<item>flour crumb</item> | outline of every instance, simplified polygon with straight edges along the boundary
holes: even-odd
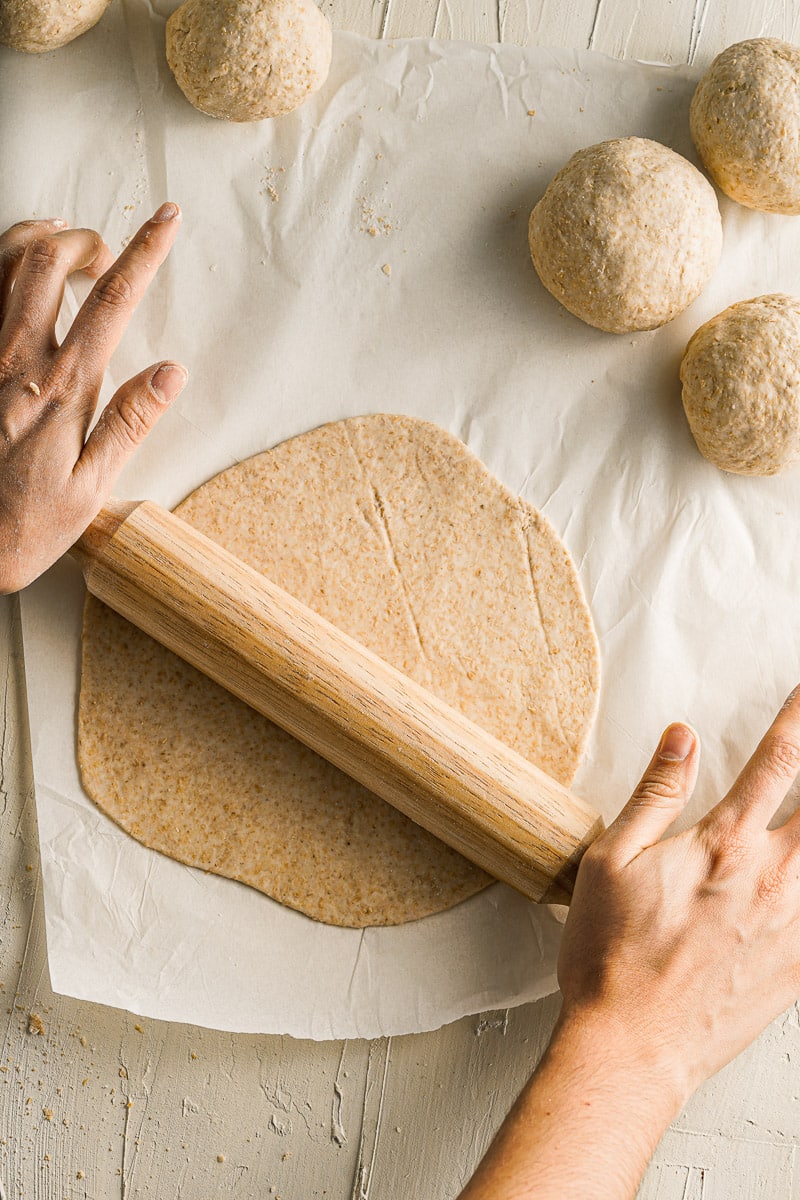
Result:
[[[260,195],[267,197],[272,203],[276,203],[280,198],[280,194],[276,186],[276,178],[277,174],[286,172],[284,167],[275,168],[267,165],[264,169],[264,174],[261,180],[262,188]]]
[[[28,1018],[27,1032],[30,1034],[40,1035],[44,1035],[45,1029],[42,1017],[38,1013],[31,1011]]]
[[[37,397],[41,395],[41,390],[39,386],[35,381],[31,380],[27,385],[28,389]],[[27,866],[25,870],[32,870],[32,866]]]
[[[392,269],[390,263],[384,263],[381,268],[382,273],[387,277],[391,276],[391,271]]]
[[[395,227],[389,217],[378,213],[375,202],[366,196],[359,196],[357,200],[360,208],[360,231],[366,233],[371,237],[376,237],[380,234],[389,236]]]
[[[527,115],[530,117],[534,117],[536,114],[536,110],[532,108],[527,110]]]

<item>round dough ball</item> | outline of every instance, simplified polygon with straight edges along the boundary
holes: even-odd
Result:
[[[283,115],[295,109],[325,82],[330,66],[333,39],[330,24],[312,0],[186,0],[167,21],[166,46],[168,62],[182,91],[190,102],[202,112],[223,119],[242,122]]]
[[[700,452],[720,469],[744,475],[775,475],[800,460],[800,298],[776,293],[736,303],[700,327],[689,341],[680,367],[684,409]]]
[[[692,164],[662,144],[636,136],[599,143],[577,152],[553,179],[529,218],[529,242],[532,259],[543,284],[569,311],[587,323],[605,331],[620,333],[653,329],[673,319],[701,293],[718,263],[722,246],[721,218],[713,188]]]
[[[759,38],[729,46],[713,62],[696,89],[689,112],[692,137],[706,169],[723,192],[746,207],[777,213],[800,214],[800,48],[778,39]]]
[[[16,50],[31,53],[41,53],[61,47],[93,27],[100,20],[111,0],[3,0],[0,4],[0,42]]]

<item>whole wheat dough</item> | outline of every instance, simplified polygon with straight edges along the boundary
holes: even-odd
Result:
[[[598,687],[598,654],[591,621],[572,562],[547,521],[498,482],[461,442],[431,423],[381,414],[322,426],[224,472],[193,493],[177,510],[182,517],[563,782],[572,781],[593,719]],[[141,842],[184,862],[244,882],[319,920],[343,926],[393,925],[447,908],[487,885],[487,875],[90,597],[85,610],[78,755],[86,791],[105,812]]]
[[[111,0],[0,0],[0,42],[16,50],[31,53],[40,53],[57,49],[86,32],[100,20]]]
[[[697,87],[689,110],[692,138],[707,169],[718,186],[731,198],[750,208],[779,213],[800,214],[800,48],[777,38],[758,38],[729,46],[715,59]]]
[[[294,110],[325,82],[330,68],[332,48],[331,25],[312,0],[186,0],[167,21],[166,48],[168,63],[184,95],[198,110],[218,118],[240,122],[279,116]]]
[[[721,219],[713,188],[692,164],[662,144],[636,136],[599,143],[577,152],[555,176],[529,218],[529,243],[532,260],[544,286],[575,316],[604,331],[619,333],[653,329],[673,319],[701,293],[719,261],[722,245]]]
[[[746,475],[775,475],[800,460],[800,298],[776,293],[736,303],[699,328],[688,343],[681,365],[684,409],[701,454],[723,470]]]

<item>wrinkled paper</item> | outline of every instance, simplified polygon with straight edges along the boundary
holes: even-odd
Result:
[[[616,62],[594,54],[418,41],[376,42],[338,33],[330,81],[303,109],[273,122],[232,126],[201,115],[182,98],[164,61],[164,20],[174,4],[121,0],[92,32],[57,53],[34,58],[0,50],[6,107],[1,128],[5,224],[36,214],[99,228],[115,248],[167,197],[185,211],[181,237],[111,363],[103,398],[147,364],[169,355],[188,364],[191,383],[121,477],[116,495],[173,505],[210,475],[318,423],[381,410],[434,419],[463,439],[497,476],[546,513],[574,556],[599,632],[604,672],[599,718],[575,788],[610,819],[624,802],[668,720],[689,719],[706,739],[701,779],[687,819],[706,809],[725,789],[800,671],[797,594],[800,471],[775,480],[723,475],[698,455],[681,410],[678,366],[685,342],[698,325],[734,300],[771,291],[800,291],[800,226],[797,219],[752,213],[721,198],[726,242],[721,266],[705,294],[671,325],[655,332],[616,337],[587,327],[563,311],[541,287],[527,256],[527,215],[551,176],[578,147],[627,133],[654,137],[693,159],[687,115],[696,72]],[[499,884],[452,910],[402,927],[359,932],[320,925],[239,884],[195,871],[143,848],[98,811],[82,792],[75,759],[82,581],[66,559],[22,595],[22,607],[50,969],[56,991],[151,1016],[237,1031],[277,1032],[318,1039],[420,1032],[476,1011],[519,1004],[553,991],[562,911],[536,907]],[[66,313],[74,313],[88,286],[69,286]]]

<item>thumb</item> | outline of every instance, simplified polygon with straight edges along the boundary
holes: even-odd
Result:
[[[624,862],[629,862],[643,850],[656,844],[682,811],[694,790],[699,762],[699,741],[694,731],[687,725],[677,723],[669,726],[662,735],[658,748],[647,769],[631,798],[604,835],[615,847]]]
[[[84,446],[79,461],[79,468],[91,477],[96,489],[105,495],[109,493],[117,476],[127,461],[153,428],[163,413],[182,391],[189,373],[178,363],[163,362],[142,372],[122,385],[110,400]]]

